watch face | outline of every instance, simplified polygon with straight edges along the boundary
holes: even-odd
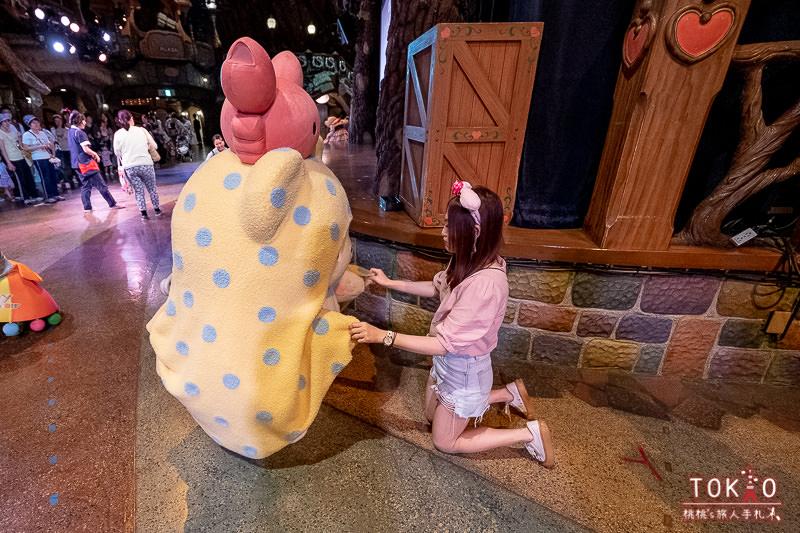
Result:
[[[391,332],[387,332],[387,335],[384,337],[383,342],[386,346],[390,346],[392,343],[392,337]]]

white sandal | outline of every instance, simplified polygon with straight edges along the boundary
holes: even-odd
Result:
[[[522,379],[516,379],[515,381],[506,385],[506,389],[512,394],[512,401],[506,403],[504,411],[511,422],[510,406],[514,408],[527,420],[533,420],[533,403],[528,394]]]
[[[549,429],[545,423],[536,420],[527,422],[527,427],[533,437],[531,441],[525,443],[526,448],[533,458],[542,464],[545,468],[553,468],[555,465],[555,458],[551,435]]]

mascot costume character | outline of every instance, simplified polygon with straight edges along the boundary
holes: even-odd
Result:
[[[221,129],[231,149],[219,153],[200,166],[182,189],[172,216],[173,273],[162,287],[168,287],[168,299],[147,325],[163,384],[186,408],[207,434],[222,447],[251,458],[263,458],[303,438],[335,376],[350,362],[352,346],[348,327],[356,319],[339,313],[336,289],[347,275],[352,288],[351,253],[348,229],[352,217],[344,189],[332,172],[318,160],[321,153],[318,110],[312,98],[302,89],[302,68],[293,53],[283,51],[272,59],[252,38],[240,38],[231,47],[221,69],[221,85],[226,98],[221,111]]]

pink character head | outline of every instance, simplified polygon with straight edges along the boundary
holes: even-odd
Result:
[[[221,111],[221,129],[230,148],[244,163],[253,164],[265,153],[274,149],[286,147],[296,150],[305,158],[309,156],[315,147],[319,134],[319,115],[314,101],[302,88],[302,68],[293,53],[286,51],[279,53],[272,60],[263,48],[251,38],[243,37],[234,42],[221,68],[221,85],[226,98]]]

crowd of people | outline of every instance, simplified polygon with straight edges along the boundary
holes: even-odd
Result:
[[[97,188],[106,198],[108,185],[116,182],[115,176],[120,176],[120,183],[129,186],[135,193],[143,218],[148,218],[144,207],[144,189],[149,190],[155,214],[160,214],[156,192],[154,199],[155,175],[153,170],[151,186],[148,171],[143,180],[138,169],[128,169],[142,164],[128,165],[122,160],[114,141],[119,131],[128,132],[132,123],[104,113],[94,116],[86,114],[80,128],[86,140],[76,149],[74,144],[71,148],[70,131],[76,124],[71,123],[75,112],[65,108],[46,119],[32,114],[17,117],[7,105],[0,108],[0,202],[18,202],[27,206],[61,201],[68,189],[81,189],[85,211],[91,211],[89,195],[92,188]],[[148,159],[151,170],[155,159],[167,164],[177,162],[191,162],[201,146],[201,125],[196,114],[193,120],[173,112],[163,121],[153,112],[140,115],[135,121],[130,113],[130,121],[139,122],[148,135],[154,152],[159,155]],[[79,159],[96,167],[89,177],[79,169]],[[224,141],[220,142],[215,139],[214,154],[224,148]],[[140,164],[140,153],[132,161]],[[132,180],[126,173],[136,175]],[[122,143],[129,149],[131,143]]]

